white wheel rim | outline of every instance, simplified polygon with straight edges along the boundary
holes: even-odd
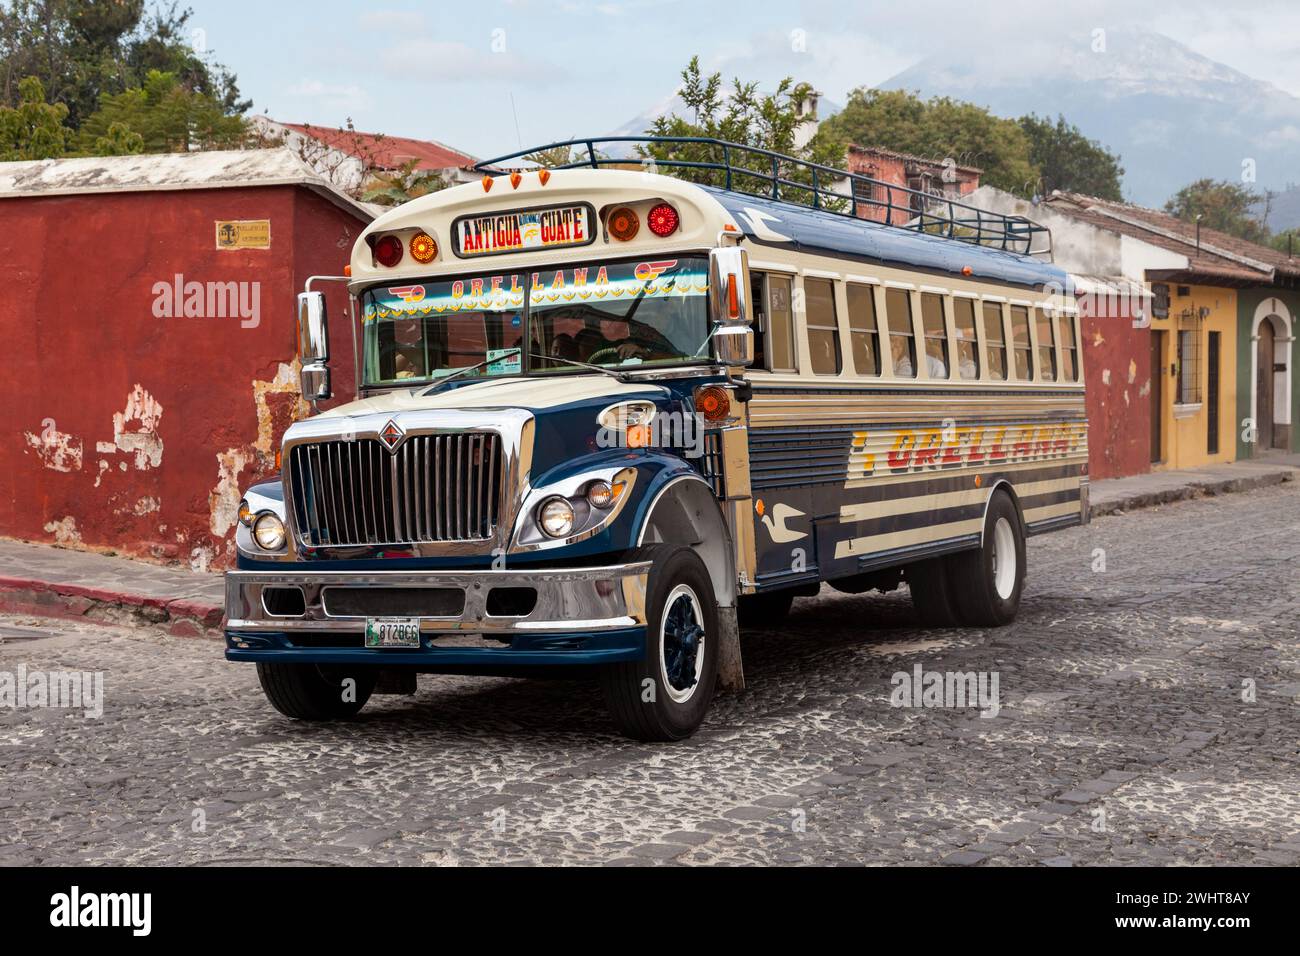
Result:
[[[672,589],[664,604],[661,616],[658,642],[661,684],[665,692],[673,702],[680,704],[689,701],[694,695],[702,677],[706,648],[707,637],[703,630],[704,619],[698,598],[692,588],[685,584],[680,584]],[[668,629],[673,610],[680,600],[686,602],[679,610],[688,609],[701,631],[695,648],[693,674],[693,681],[685,688],[675,687],[669,672],[676,671],[677,683],[684,683],[685,674],[681,672],[680,666],[674,667],[677,662],[672,652],[677,646],[676,635],[670,635]]]
[[[999,517],[995,524],[992,537],[992,551],[993,581],[995,589],[1000,598],[1005,600],[1010,598],[1014,590],[1017,574],[1017,556],[1015,538],[1011,523],[1004,517]]]

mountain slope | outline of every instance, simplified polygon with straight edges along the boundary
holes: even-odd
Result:
[[[999,115],[1015,117],[1031,112],[1054,117],[1059,113],[1122,156],[1125,196],[1141,204],[1159,206],[1183,185],[1202,177],[1240,181],[1245,160],[1254,160],[1256,188],[1284,189],[1300,168],[1300,98],[1203,56],[1167,36],[1145,31],[1111,31],[1104,52],[1093,52],[1089,36],[1055,42],[1040,37],[1025,45],[1023,37],[1006,39],[1020,48],[990,51],[984,44],[936,53],[881,84],[882,88],[915,90],[925,96],[944,95],[976,103]]]

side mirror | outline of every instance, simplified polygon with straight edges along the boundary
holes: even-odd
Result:
[[[329,358],[327,316],[326,306],[324,294],[320,292],[304,292],[297,295],[298,316],[299,357],[303,364],[327,362]]]
[[[729,324],[717,328],[711,338],[712,356],[721,365],[732,368],[750,366],[754,359],[754,331],[746,325]]]
[[[712,249],[710,253],[710,303],[712,320],[716,323],[749,323],[752,317],[750,298],[750,278],[747,251],[737,245]]]
[[[330,370],[326,364],[319,362],[313,362],[302,366],[300,373],[300,385],[302,393],[304,399],[313,402],[328,400],[332,395],[330,383]]]
[[[325,299],[322,292],[304,292],[298,294],[298,349],[301,362],[300,387],[304,399],[313,402],[328,400],[331,396],[330,375],[327,363],[329,356],[327,316]]]

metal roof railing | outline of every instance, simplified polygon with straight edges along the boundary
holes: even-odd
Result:
[[[638,136],[608,136],[560,141],[477,162],[473,169],[496,177],[521,167],[507,164],[520,160],[555,169],[584,168],[638,168],[677,176],[691,182],[963,242],[1052,259],[1051,230],[1025,217],[984,210],[936,191],[919,190],[765,149],[708,137]],[[602,145],[635,146],[641,155],[618,157],[603,153]],[[543,164],[529,158],[564,149],[567,161]]]

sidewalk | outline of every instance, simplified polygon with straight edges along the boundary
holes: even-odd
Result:
[[[125,558],[0,539],[0,612],[71,618],[86,618],[106,623],[136,623],[160,626],[176,636],[220,637],[225,591],[221,575],[160,566]]]
[[[1090,516],[1094,518],[1177,501],[1254,489],[1293,480],[1300,465],[1300,455],[1269,454],[1266,458],[1188,470],[1155,472],[1124,478],[1103,480],[1092,483],[1090,490]]]
[[[87,619],[107,623],[134,623],[160,627],[173,635],[221,638],[224,596],[222,575],[154,565],[136,560],[0,539],[0,612]],[[1091,485],[1091,514],[1094,518],[1187,499],[1249,490],[1293,480],[1300,465],[1300,455],[1271,455],[1266,458],[1194,470],[1158,472],[1126,478],[1097,481]]]

